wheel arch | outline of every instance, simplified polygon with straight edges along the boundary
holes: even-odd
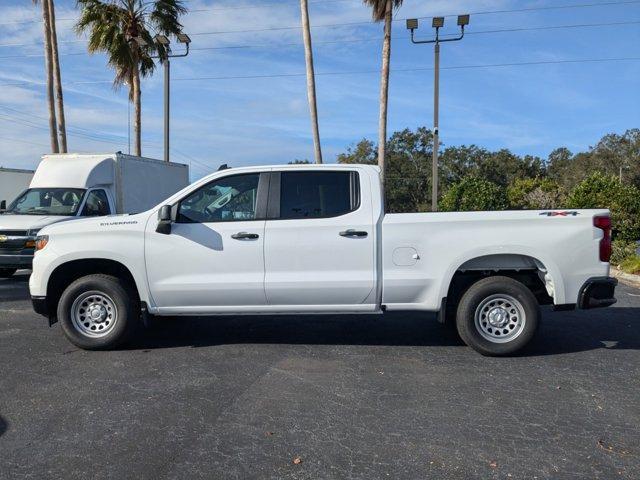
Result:
[[[564,303],[564,286],[559,272],[554,262],[546,257],[514,250],[507,253],[503,249],[496,251],[470,255],[455,262],[455,266],[449,271],[446,279],[443,283],[440,296],[443,310],[448,306],[455,305],[467,288],[478,280],[487,277],[500,275],[509,277],[524,283],[534,294],[540,304],[559,304]],[[440,317],[441,321],[445,321],[447,311],[442,311]]]
[[[103,258],[89,258],[68,261],[59,265],[54,269],[49,277],[47,284],[46,296],[47,300],[47,309],[51,317],[55,317],[59,301],[64,290],[74,281],[84,276],[94,274],[101,274],[110,275],[119,278],[132,288],[139,300],[141,297],[141,290],[129,268],[122,263],[116,260]]]

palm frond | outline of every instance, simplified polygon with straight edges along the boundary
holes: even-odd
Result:
[[[364,4],[372,8],[372,17],[374,21],[378,22],[384,20],[385,17],[387,0],[363,0]],[[399,8],[402,4],[404,0],[392,0],[392,8],[395,9]]]
[[[187,10],[184,6],[182,0],[157,0],[153,2],[153,7],[149,17],[150,24],[160,33],[167,35],[171,34],[175,35],[181,32],[183,26],[179,21],[179,17],[187,12]]]

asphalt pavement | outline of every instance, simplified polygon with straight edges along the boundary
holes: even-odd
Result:
[[[636,479],[640,478],[640,290],[621,285],[617,289],[618,304],[608,309],[552,313],[546,309],[538,336],[523,353],[511,358],[484,358],[462,344],[454,333],[438,324],[431,315],[398,313],[372,316],[298,316],[186,318],[165,319],[126,349],[108,352],[83,352],[66,341],[58,325],[48,328],[45,319],[32,312],[28,298],[26,273],[0,282],[0,478],[147,479],[368,479]]]

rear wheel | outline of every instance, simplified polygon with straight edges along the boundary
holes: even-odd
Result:
[[[115,277],[104,275],[96,274],[83,277],[75,281],[63,292],[58,305],[57,315],[65,335],[72,343],[81,348],[90,350],[107,349],[117,347],[131,338],[139,322],[139,314],[138,301],[134,291],[124,282]]]
[[[0,278],[9,278],[14,275],[17,270],[16,268],[0,268]]]
[[[473,284],[462,297],[457,309],[456,322],[458,332],[465,343],[483,355],[494,356],[509,355],[523,348],[535,334],[539,323],[540,312],[536,298],[525,285],[509,277],[496,276],[483,279]]]

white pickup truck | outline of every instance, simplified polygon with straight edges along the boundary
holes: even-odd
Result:
[[[219,171],[187,187],[151,210],[134,215],[93,218],[49,226],[39,233],[29,286],[35,310],[60,324],[69,341],[84,349],[112,348],[127,340],[147,316],[242,314],[373,313],[395,310],[437,312],[440,321],[455,321],[462,340],[484,355],[507,355],[521,348],[532,338],[540,320],[539,304],[552,304],[558,309],[603,307],[614,303],[615,279],[609,278],[610,222],[608,210],[385,214],[378,168],[361,165],[287,166],[235,168]]]

